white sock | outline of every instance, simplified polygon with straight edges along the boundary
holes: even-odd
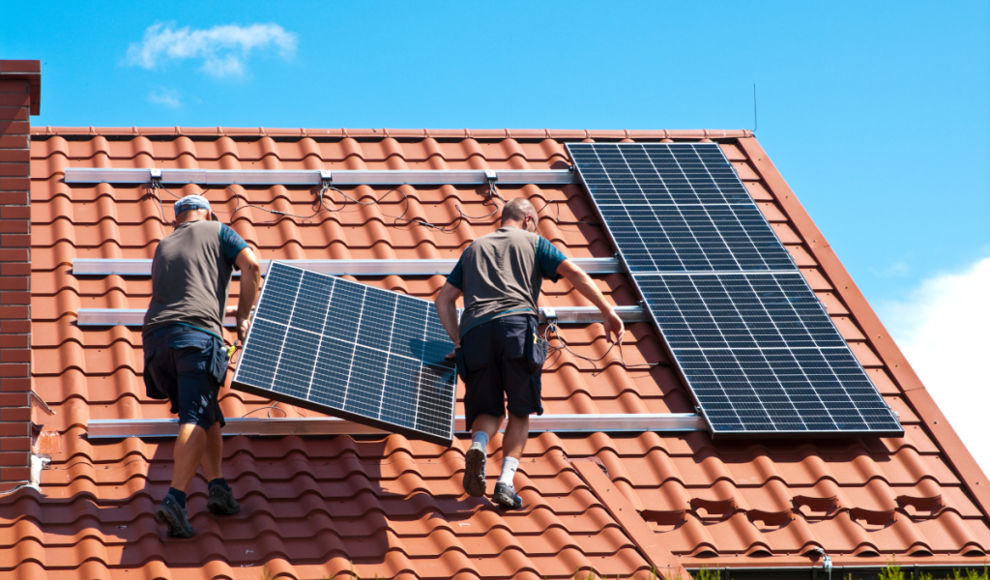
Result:
[[[483,449],[487,449],[487,445],[489,441],[489,438],[485,432],[479,431],[474,434],[472,439],[472,443],[480,443]]]
[[[502,470],[498,482],[512,486],[514,477],[520,460],[510,456],[508,456],[503,459]]]

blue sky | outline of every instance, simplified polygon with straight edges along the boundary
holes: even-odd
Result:
[[[242,2],[228,6],[204,2],[138,3],[130,2],[14,4],[5,7],[0,29],[1,58],[41,59],[43,63],[42,113],[34,125],[463,128],[737,129],[753,127],[753,83],[758,84],[759,118],[758,138],[885,322],[905,335],[918,329],[901,315],[927,281],[970,272],[990,255],[990,9],[987,2],[582,2],[430,2],[316,3]],[[168,46],[167,35],[188,51],[182,56],[154,50],[154,38]],[[245,35],[214,30],[219,25],[265,25]],[[251,48],[223,48],[217,38],[254,41]]]

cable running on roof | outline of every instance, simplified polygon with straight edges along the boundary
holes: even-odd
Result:
[[[371,201],[362,201],[351,196],[342,190],[332,185],[329,179],[324,179],[314,201],[314,212],[308,215],[297,214],[266,208],[256,204],[247,203],[241,204],[241,196],[229,185],[225,185],[223,189],[230,191],[236,202],[235,209],[228,211],[213,210],[215,214],[228,215],[231,222],[238,211],[248,208],[252,208],[278,217],[270,223],[276,223],[279,218],[312,219],[324,210],[330,213],[355,213],[359,210],[344,210],[348,203],[365,206],[380,205],[384,199],[394,192],[402,196],[400,203],[404,202],[404,209],[398,216],[380,210],[382,215],[393,220],[391,226],[405,230],[412,225],[427,227],[447,234],[455,232],[464,221],[481,220],[495,217],[501,210],[496,200],[500,200],[503,206],[506,202],[496,186],[497,177],[488,177],[488,198],[483,204],[491,203],[495,208],[492,212],[479,216],[468,215],[460,205],[454,204],[459,215],[447,223],[435,224],[424,220],[405,218],[410,208],[409,195],[399,187],[392,188]],[[148,187],[158,203],[162,222],[169,223],[164,214],[162,190],[178,200],[182,197],[162,185],[160,180],[153,177]],[[547,200],[536,212],[541,213],[552,203],[557,209],[554,221],[558,226],[571,225],[587,225],[601,227],[598,223],[578,220],[565,222],[560,221],[560,200]],[[331,198],[330,191],[337,191],[344,199],[339,202]],[[203,188],[204,193],[215,188]],[[333,207],[328,204],[336,204],[341,207]]]
[[[546,327],[543,334],[543,339],[549,343],[551,338],[555,338],[559,342],[560,346],[549,345],[550,351],[546,359],[548,363],[555,358],[560,358],[561,353],[565,351],[574,357],[592,363],[593,376],[604,372],[605,368],[598,368],[597,363],[603,361],[618,344],[619,355],[622,367],[628,370],[639,369],[650,369],[654,367],[664,367],[671,368],[671,364],[662,362],[629,364],[625,360],[621,342],[613,342],[601,357],[594,359],[578,354],[571,349],[559,332],[557,319],[548,317]],[[548,370],[555,371],[558,367],[551,366]]]

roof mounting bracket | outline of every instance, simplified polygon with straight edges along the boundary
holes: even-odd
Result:
[[[320,174],[321,184],[322,188],[326,189],[330,187],[332,183],[332,171],[328,170],[320,170]]]

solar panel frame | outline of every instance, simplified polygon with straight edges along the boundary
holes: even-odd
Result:
[[[903,436],[903,428],[867,375],[718,145],[714,143],[570,143],[566,146],[604,226],[665,343],[666,348],[710,427],[713,438],[749,436],[772,437],[803,435],[820,437]],[[746,320],[741,315],[736,323],[742,328],[760,329],[743,341],[740,331],[729,332],[730,342],[714,320],[681,333],[665,320],[656,296],[650,297],[646,282],[657,279],[674,280],[741,279],[785,280],[800,292],[803,315],[815,325],[816,339],[801,335],[795,321],[782,319],[787,334],[775,327],[776,345],[763,320]],[[721,223],[709,218],[719,235],[717,241],[710,228],[685,228],[696,243],[700,232],[706,243],[691,244],[683,229],[675,232],[681,238],[637,227],[632,211],[651,213],[658,223],[676,213],[683,219],[687,208],[689,216],[721,216]],[[763,365],[789,365],[787,358],[816,369],[826,368],[835,381],[813,373],[823,393],[806,392],[811,379],[762,379]],[[743,385],[727,381],[715,388],[733,387],[736,400],[712,398],[712,385],[702,371],[702,361],[712,373],[716,368],[726,376],[750,374]],[[835,410],[834,417],[826,410],[821,418],[809,415],[823,394]],[[867,422],[861,412],[845,413],[851,400],[871,416]],[[719,228],[734,217],[741,226],[727,233]],[[662,170],[677,168],[681,179],[669,179]],[[735,304],[731,298],[722,301],[751,308],[761,300],[750,297],[748,304]],[[686,335],[696,342],[692,349],[680,343]],[[613,168],[622,176],[617,182],[609,174]],[[774,418],[776,422],[759,421],[761,416]],[[628,152],[637,152],[630,164]],[[853,391],[841,387],[844,379]],[[837,383],[842,392],[831,390]],[[743,225],[740,215],[750,222]]]
[[[303,269],[274,261],[261,291],[232,383],[233,389],[446,446],[452,444],[457,383],[455,365],[444,358],[453,348],[430,301]]]

